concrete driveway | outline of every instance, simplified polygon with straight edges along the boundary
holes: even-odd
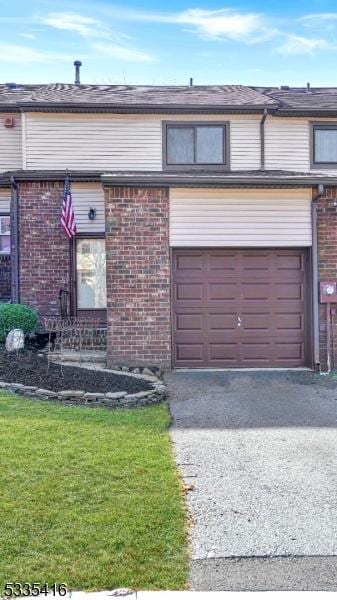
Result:
[[[325,377],[317,377],[307,372],[191,372],[174,372],[166,377],[170,393],[170,406],[173,417],[172,434],[178,464],[185,483],[195,486],[188,494],[188,503],[193,524],[190,533],[191,555],[191,587],[202,590],[223,590],[306,589],[337,590],[337,380]]]

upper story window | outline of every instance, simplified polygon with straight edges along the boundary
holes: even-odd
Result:
[[[312,166],[321,167],[337,166],[337,124],[335,125],[313,125],[312,134]]]
[[[0,214],[0,255],[6,254],[10,254],[10,216],[1,216]]]
[[[179,170],[192,168],[193,169],[229,169],[229,128],[227,123],[214,123],[210,122],[204,123],[180,123],[164,122],[163,140],[164,152],[163,163],[165,169]]]

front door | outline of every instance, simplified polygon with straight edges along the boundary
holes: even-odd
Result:
[[[0,303],[5,302],[9,302],[11,299],[11,269],[10,238],[10,216],[7,214],[0,214]]]
[[[74,280],[73,284],[74,292],[74,313],[79,317],[83,317],[98,318],[101,324],[106,324],[106,264],[105,241],[104,237],[81,237],[75,238],[74,259]]]

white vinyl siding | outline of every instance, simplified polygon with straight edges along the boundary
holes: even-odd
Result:
[[[8,213],[9,215],[10,211],[11,192],[10,188],[0,188],[0,214]]]
[[[170,245],[174,247],[300,247],[311,246],[311,194],[309,189],[269,190],[238,190],[171,188],[170,193]]]
[[[265,168],[273,170],[282,170],[306,172],[310,170],[310,143],[309,139],[310,135],[309,122],[304,120],[298,121],[293,119],[271,118],[267,117],[265,124]]]
[[[251,170],[260,169],[261,161],[260,132],[260,115],[258,119],[232,119],[230,123],[230,166],[231,170]]]
[[[27,150],[26,155],[27,169],[63,169],[67,168],[77,170],[161,170],[161,129],[160,122],[152,118],[134,119],[128,115],[122,118],[111,115],[85,114],[58,114],[48,115],[40,113],[26,114],[26,130]]]
[[[18,112],[13,114],[7,113],[1,113],[0,118],[0,173],[9,170],[22,168],[22,143],[21,120],[21,116]],[[4,123],[5,119],[11,116],[14,120],[14,126],[11,128],[5,128]]]
[[[162,170],[162,121],[200,121],[200,116],[194,115],[129,115],[95,114],[26,113],[26,126],[25,130],[26,142],[26,161],[27,169],[46,169],[103,170],[158,171]],[[260,116],[248,118],[235,116],[203,115],[202,121],[230,122],[230,157],[232,170],[247,169],[256,169],[260,167],[260,151],[259,130]]]
[[[101,184],[97,183],[72,183],[71,188],[76,225],[78,233],[98,233],[105,232],[105,215],[104,192]],[[88,213],[90,208],[96,209],[96,217],[93,221],[88,218]]]

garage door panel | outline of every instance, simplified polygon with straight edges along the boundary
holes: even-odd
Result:
[[[175,286],[175,296],[177,301],[181,300],[184,301],[198,301],[202,300],[203,296],[203,285],[200,283],[180,283]]]
[[[303,360],[304,347],[303,343],[288,343],[276,343],[277,354],[280,360]]]
[[[281,331],[295,330],[299,331],[303,331],[304,326],[303,319],[303,313],[279,313],[275,314],[275,329]]]
[[[209,344],[209,360],[213,362],[214,361],[231,361],[231,363],[236,360],[236,356],[237,352],[236,344],[234,343],[213,343]]]
[[[222,274],[228,273],[229,271],[229,275],[237,269],[237,257],[236,253],[229,254],[225,257],[223,254],[207,253],[208,259],[209,270],[213,276],[214,270],[217,275]]]
[[[183,313],[175,313],[175,328],[177,332],[196,331],[203,331],[204,327],[204,315],[201,313],[192,314],[190,313],[185,314]]]
[[[303,292],[303,284],[299,283],[277,283],[275,287],[276,299],[279,300],[302,300],[304,295]]]
[[[221,300],[233,300],[237,297],[238,291],[237,287],[238,287],[236,283],[209,283],[206,287],[206,301]]]
[[[296,254],[292,255],[289,253],[284,255],[280,254],[276,255],[275,266],[277,270],[284,270],[288,272],[290,271],[297,271],[301,273],[303,269],[303,256]]]
[[[204,345],[200,343],[183,343],[181,344],[177,344],[175,348],[176,348],[176,360],[181,361],[185,361],[189,362],[193,361],[198,362],[203,362],[204,358],[203,351]]]
[[[173,301],[174,361],[176,366],[191,366],[236,367],[272,366],[293,367],[305,365],[304,276],[304,258],[302,250],[216,250],[176,250],[173,259]],[[191,256],[198,259],[191,262],[191,270],[188,266]]]
[[[233,311],[229,313],[221,312],[217,313],[211,312],[208,315],[208,328],[210,332],[217,331],[228,331],[235,330],[236,332],[237,326],[237,313]]]
[[[203,270],[203,253],[197,254],[175,255],[175,269],[181,272],[186,270],[189,271],[199,271],[199,272]]]

